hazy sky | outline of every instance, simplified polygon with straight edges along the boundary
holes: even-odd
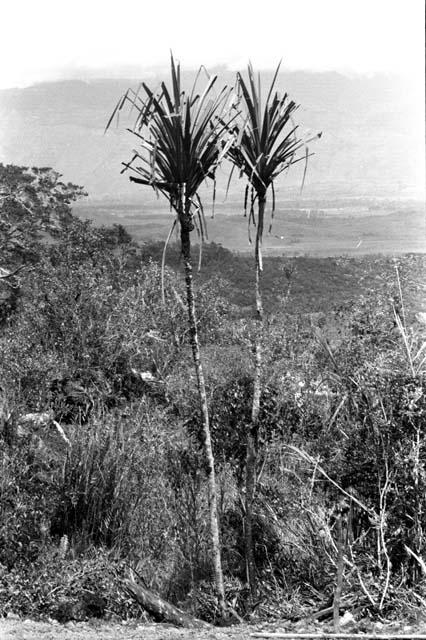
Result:
[[[283,57],[283,68],[364,72],[382,71],[404,73],[419,79],[423,77],[424,43],[424,0],[263,0],[212,0],[125,0],[121,2],[105,0],[22,0],[18,2],[4,2],[2,8],[0,88],[23,86],[39,81],[70,77],[118,74],[136,76],[143,68],[167,65],[170,48],[185,67],[224,64],[231,68],[244,68],[249,58],[257,68],[273,67]]]

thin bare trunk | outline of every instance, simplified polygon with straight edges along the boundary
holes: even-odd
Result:
[[[344,545],[344,533],[342,519],[343,521],[342,511],[339,511],[336,522],[336,531],[338,556],[337,558],[336,585],[333,602],[333,618],[334,630],[337,634],[340,628],[340,606],[343,581],[344,559],[343,555]]]
[[[245,503],[245,554],[247,579],[250,591],[251,605],[255,599],[257,589],[256,580],[256,569],[254,553],[253,528],[253,505],[256,485],[257,439],[258,418],[260,409],[260,402],[261,382],[260,378],[261,370],[261,351],[260,338],[257,334],[255,349],[255,368],[254,385],[251,420],[247,435],[246,470],[245,490],[246,488]]]
[[[259,197],[258,222],[255,251],[255,288],[256,310],[256,328],[254,342],[254,377],[251,419],[251,424],[248,430],[247,439],[246,468],[245,523],[245,548],[247,581],[250,589],[250,599],[252,604],[256,597],[257,590],[256,577],[256,569],[254,553],[253,528],[253,505],[256,486],[256,466],[258,453],[257,444],[258,423],[260,410],[262,363],[263,317],[263,308],[261,286],[262,261],[260,243],[263,230],[263,218],[266,199]]]
[[[221,611],[225,616],[225,605],[224,586],[222,569],[218,517],[216,483],[214,461],[211,439],[207,398],[203,370],[201,362],[193,288],[193,282],[191,256],[190,229],[187,224],[181,224],[181,245],[184,264],[188,316],[191,345],[199,395],[204,448],[206,463],[211,538],[216,590]]]

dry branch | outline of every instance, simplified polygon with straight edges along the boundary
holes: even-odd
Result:
[[[250,634],[251,637],[258,638],[267,638],[298,639],[307,639],[311,640],[320,639],[338,638],[349,639],[356,639],[360,638],[364,639],[385,640],[395,639],[400,640],[426,640],[426,634],[405,634],[391,633],[387,634],[347,633],[282,633],[278,632],[274,633],[262,632],[258,632]]]

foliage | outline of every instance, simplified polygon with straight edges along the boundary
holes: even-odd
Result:
[[[238,479],[241,483],[246,457],[246,447],[245,434],[251,419],[250,401],[253,391],[253,379],[248,375],[228,381],[223,387],[218,387],[214,390],[212,398],[212,427],[215,451],[219,460],[231,464]],[[257,445],[261,451],[279,434],[284,438],[288,428],[288,408],[281,401],[280,394],[276,388],[265,386],[261,394],[259,418],[256,427],[256,437]],[[259,459],[260,467],[263,459]]]
[[[241,92],[243,108],[239,118],[230,124],[225,123],[231,142],[227,151],[227,157],[247,180],[247,185],[245,194],[244,211],[249,210],[249,230],[251,222],[256,228],[256,238],[255,247],[256,267],[262,270],[261,246],[264,227],[264,206],[268,189],[272,189],[272,217],[275,209],[275,201],[274,182],[278,176],[304,157],[299,155],[301,149],[306,149],[306,162],[308,157],[307,144],[312,140],[321,136],[320,134],[305,140],[298,132],[298,126],[294,125],[292,115],[297,107],[295,102],[288,99],[287,93],[281,96],[274,89],[280,64],[277,68],[269,89],[264,105],[262,105],[260,73],[256,84],[253,67],[249,63],[248,70],[248,86],[239,72],[237,76],[238,88]],[[258,200],[257,223],[254,205]]]
[[[151,589],[207,618],[213,619],[220,608],[212,589],[212,565],[209,551],[207,471],[201,448],[199,408],[184,298],[186,293],[176,273],[180,255],[171,245],[164,277],[164,305],[161,293],[161,250],[154,246],[137,247],[122,228],[97,228],[70,215],[65,201],[54,209],[48,242],[38,234],[42,224],[34,226],[33,254],[15,255],[16,264],[30,260],[33,268],[20,273],[19,294],[13,312],[8,313],[0,332],[0,610],[30,616],[83,619],[93,615],[136,616],[140,613],[120,585],[127,565],[131,565]],[[336,558],[336,511],[343,497],[348,507],[345,574],[346,595],[355,594],[369,611],[383,615],[406,601],[409,611],[422,596],[426,495],[424,328],[415,322],[424,257],[407,255],[395,261],[384,257],[319,261],[306,258],[295,261],[265,260],[264,276],[273,313],[269,317],[263,336],[264,386],[256,434],[258,450],[256,469],[257,487],[253,503],[253,540],[259,590],[259,616],[270,617],[279,605],[284,615],[296,615],[333,593]],[[198,331],[205,346],[202,353],[217,468],[217,481],[226,599],[240,615],[245,615],[244,468],[253,380],[249,349],[255,322],[247,311],[249,262],[215,245],[206,247],[204,268],[194,281],[199,308]],[[49,189],[50,172],[29,172],[29,186],[44,176]],[[16,168],[16,183],[27,174]],[[279,289],[282,300],[272,300]]]
[[[130,175],[130,180],[139,184],[148,185],[165,196],[176,216],[171,228],[165,247],[175,227],[180,231],[181,252],[184,264],[189,336],[197,385],[202,427],[204,435],[203,443],[206,460],[209,514],[211,538],[211,552],[214,563],[216,587],[222,610],[225,616],[223,577],[221,559],[214,457],[212,451],[208,409],[204,376],[200,355],[199,334],[192,275],[191,234],[195,227],[202,242],[205,236],[205,224],[203,208],[199,191],[202,184],[207,178],[214,179],[216,170],[227,150],[229,143],[220,148],[227,123],[223,124],[219,116],[228,117],[226,88],[214,97],[212,90],[216,77],[211,78],[201,96],[196,93],[197,76],[190,96],[182,89],[180,69],[171,55],[171,90],[163,83],[158,91],[154,93],[142,82],[147,99],[143,100],[138,95],[128,90],[119,102],[106,128],[127,101],[136,110],[137,116],[133,132],[138,138],[141,149],[135,151],[130,162],[124,164],[125,169],[132,169],[138,176]]]
[[[198,220],[198,230],[203,239],[205,232],[204,215],[199,193],[200,187],[206,178],[214,178],[216,170],[228,147],[218,151],[224,130],[224,125],[220,121],[218,116],[223,114],[229,92],[225,88],[215,97],[212,90],[218,76],[210,77],[202,95],[196,93],[198,76],[189,95],[183,89],[181,83],[180,64],[176,65],[171,56],[171,73],[172,86],[170,90],[163,82],[157,92],[153,92],[144,82],[141,86],[146,94],[145,100],[141,98],[139,93],[129,89],[119,101],[107,125],[107,130],[115,117],[128,102],[137,114],[133,130],[129,130],[137,137],[141,149],[135,151],[130,162],[124,163],[124,170],[132,170],[137,176],[132,175],[129,179],[139,184],[151,186],[156,192],[161,192],[168,200],[171,208],[177,212],[179,225],[193,229],[193,219]]]
[[[0,164],[0,251],[1,255],[0,274],[0,312],[3,319],[15,308],[23,268],[34,263],[38,259],[41,242],[51,241],[58,234],[60,227],[71,219],[71,203],[86,194],[81,187],[60,181],[60,174],[49,168],[31,168]]]
[[[1,457],[2,469],[0,484],[0,565],[11,569],[18,562],[31,562],[36,559],[47,533],[48,527],[48,522],[53,510],[57,495],[56,487],[53,481],[54,467],[51,460],[42,458],[30,438],[26,438],[19,448],[9,447],[3,442]]]
[[[60,181],[60,174],[50,168],[31,168],[0,164],[1,212],[0,234],[3,258],[7,256],[11,258],[20,256],[25,257],[25,251],[29,251],[32,242],[39,239],[42,232],[48,232],[55,235],[59,227],[71,217],[71,203],[85,195],[83,188],[70,183],[66,184]]]
[[[412,324],[416,312],[422,310],[424,299],[423,282],[426,277],[426,257],[422,254],[408,254],[395,258],[382,255],[355,257],[331,257],[325,258],[306,256],[290,257],[284,256],[271,256],[267,254],[263,259],[262,288],[265,310],[269,316],[286,313],[301,321],[315,321],[327,318],[327,324],[334,316],[336,325],[346,324],[345,318],[357,314],[368,314],[373,323],[376,296],[380,296],[381,301],[386,301],[386,313],[390,310],[390,315],[385,318],[393,324],[391,299],[397,302],[399,298],[395,266],[399,269],[407,309],[408,321]],[[222,290],[222,295],[233,308],[233,313],[241,317],[252,317],[253,291],[253,259],[246,253],[235,253],[211,241],[203,246],[201,268],[194,276],[196,282],[205,283],[218,276],[226,285]],[[142,251],[143,259],[160,262],[164,243],[154,241],[144,244]],[[180,268],[180,253],[176,243],[170,243],[167,252],[167,265],[176,271]],[[335,312],[340,306],[341,312],[339,317]]]
[[[127,571],[127,564],[102,548],[91,548],[84,556],[75,557],[71,551],[61,555],[61,550],[54,547],[46,547],[33,563],[23,563],[16,565],[11,572],[3,574],[0,578],[0,607],[4,614],[10,612],[32,618],[47,617],[55,619],[63,623],[72,620],[80,621],[95,617],[120,618],[120,619],[137,618],[143,614],[128,593],[122,583]]]
[[[148,390],[149,386],[139,375],[146,371],[160,375],[157,390],[161,393],[161,371],[185,339],[184,313],[173,292],[179,297],[179,286],[170,277],[170,298],[165,314],[160,307],[160,270],[155,264],[149,264],[141,271],[133,267],[133,255],[121,257],[104,244],[101,232],[84,225],[82,230],[78,224],[64,239],[41,258],[36,272],[29,274],[18,314],[5,330],[1,343],[3,376],[17,389],[16,395],[32,410],[43,410],[47,403],[56,402],[57,396],[51,386],[67,379],[77,382],[93,400],[100,399],[107,403],[116,403],[118,399],[139,396]],[[172,329],[174,334],[174,342],[168,341]],[[87,235],[84,243],[80,238],[85,231]]]
[[[335,501],[344,494],[349,501],[350,519],[348,534],[350,554],[362,573],[369,567],[378,580],[372,598],[379,610],[383,607],[392,576],[402,571],[402,579],[411,584],[420,577],[421,565],[415,558],[424,554],[424,509],[422,496],[425,464],[424,447],[424,372],[413,376],[397,329],[392,322],[392,315],[380,304],[373,310],[360,307],[349,320],[346,329],[332,347],[322,334],[318,334],[319,346],[318,356],[322,377],[322,392],[317,398],[325,427],[303,443],[303,448],[310,453],[311,469],[321,469],[317,481],[325,490],[325,495]],[[302,387],[300,401],[307,409],[311,389],[307,385]]]
[[[219,604],[217,598],[212,590],[212,583],[208,580],[201,580],[188,592],[188,604],[192,614],[198,618],[205,620],[213,624],[217,623],[221,618],[221,614]],[[233,611],[241,617],[246,614],[245,607],[246,589],[242,581],[235,577],[227,576],[225,580],[225,595],[226,601]],[[231,611],[231,621],[234,615]],[[239,622],[235,617],[234,623]]]

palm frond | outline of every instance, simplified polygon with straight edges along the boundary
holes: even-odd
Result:
[[[123,171],[132,171],[131,181],[144,185],[148,185],[164,194],[168,199],[173,209],[181,205],[182,185],[185,185],[185,196],[189,202],[194,203],[200,186],[205,179],[214,177],[218,165],[228,150],[230,141],[221,150],[219,143],[227,127],[226,116],[226,103],[230,92],[226,87],[213,97],[213,88],[217,80],[217,76],[210,76],[201,95],[196,92],[196,86],[200,73],[198,73],[189,96],[183,90],[181,84],[180,66],[171,55],[171,79],[170,88],[163,82],[155,92],[143,82],[137,93],[129,89],[118,102],[107,124],[108,128],[127,102],[135,110],[137,115],[131,132],[138,138],[139,148],[128,163],[123,163]],[[192,214],[196,214],[196,206]]]
[[[307,167],[307,159],[310,155],[306,145],[308,141],[299,135],[297,126],[293,124],[292,114],[299,106],[285,94],[281,98],[275,88],[281,62],[277,67],[267,93],[266,101],[262,106],[261,84],[259,74],[256,82],[254,70],[250,62],[247,69],[248,81],[246,82],[241,73],[237,74],[238,91],[240,92],[242,105],[241,114],[228,129],[233,142],[228,149],[227,156],[231,163],[236,166],[256,193],[259,203],[266,200],[268,189],[272,189],[272,220],[275,209],[275,193],[273,186],[275,179],[292,165],[301,160],[305,160],[304,184]],[[256,243],[256,252],[261,245],[264,225],[264,206],[259,207],[257,224]],[[252,199],[248,221],[255,222],[255,217]],[[246,191],[244,209],[246,213],[248,191]]]

